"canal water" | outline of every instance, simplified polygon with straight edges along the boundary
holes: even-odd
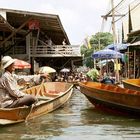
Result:
[[[59,109],[51,113],[45,115],[41,117],[31,120],[26,123],[22,123],[14,125],[4,127],[0,125],[0,140],[110,140],[139,140],[140,138],[140,120],[131,117],[121,116],[113,114],[103,112],[95,109],[89,102],[85,97],[84,95],[80,93],[77,89],[74,89],[74,93],[69,102]]]

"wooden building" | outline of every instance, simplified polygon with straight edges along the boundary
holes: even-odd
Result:
[[[80,46],[78,45],[71,45],[68,37],[63,27],[59,17],[58,15],[40,13],[24,11],[7,9],[2,9],[1,7],[0,12],[0,53],[1,57],[5,55],[9,55],[15,58],[23,59],[24,60],[31,63],[32,65],[32,71],[30,72],[35,72],[38,66],[48,65],[53,67],[59,70],[60,69],[64,67],[68,67],[72,68],[73,64],[78,60],[82,60],[82,57],[80,53]],[[61,43],[65,40],[65,45]]]
[[[140,76],[140,19],[139,21],[140,17],[140,13],[139,15],[140,9],[140,5],[136,3],[133,3],[133,5],[131,4],[129,8],[129,14],[127,22],[124,25],[124,29],[125,29],[124,33],[125,39],[129,45],[128,46],[127,52],[126,53],[128,57],[127,73],[127,77],[130,78],[139,78]]]
[[[140,30],[136,31],[135,31],[128,34],[128,41],[130,41],[129,47],[128,48],[128,52],[127,50],[128,54],[128,59],[129,57],[128,62],[128,73],[129,73],[128,77],[131,78],[140,78]]]

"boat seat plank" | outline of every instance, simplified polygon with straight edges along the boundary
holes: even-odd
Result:
[[[51,100],[55,98],[53,97],[41,96],[37,96],[37,99],[40,100]]]
[[[41,104],[46,103],[46,100],[40,100],[34,105],[37,106]]]

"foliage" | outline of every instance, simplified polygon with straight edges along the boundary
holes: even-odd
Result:
[[[91,55],[93,52],[93,48],[85,50],[84,55],[84,65],[86,65],[88,67],[92,67],[93,65],[93,60],[91,59]]]
[[[87,52],[87,49],[85,45],[83,43],[80,47],[80,51],[83,56],[85,53],[86,50]]]
[[[93,44],[99,45],[99,41],[100,43],[100,44],[103,48],[102,49],[106,47],[108,45],[113,43],[113,37],[111,33],[105,32],[99,32],[94,35],[92,35],[92,38],[90,42]]]
[[[90,48],[89,49],[87,43],[83,43],[81,46],[81,51],[80,49],[82,56],[83,54],[84,60],[83,64],[89,67],[93,67],[93,58],[92,60],[91,55],[94,51],[95,52],[104,48],[108,45],[113,43],[113,37],[111,33],[105,32],[100,32],[96,33],[97,34],[91,36],[90,40],[88,40],[92,47]]]

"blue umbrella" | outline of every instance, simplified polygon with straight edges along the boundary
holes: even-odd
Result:
[[[111,44],[106,47],[105,48],[105,49],[118,50],[123,50],[127,49],[128,45],[127,44],[123,44],[119,43],[120,44]]]
[[[91,57],[97,59],[97,58],[106,59],[113,59],[122,58],[123,54],[119,52],[109,49],[104,49],[99,51],[98,51],[94,53],[93,53]]]

